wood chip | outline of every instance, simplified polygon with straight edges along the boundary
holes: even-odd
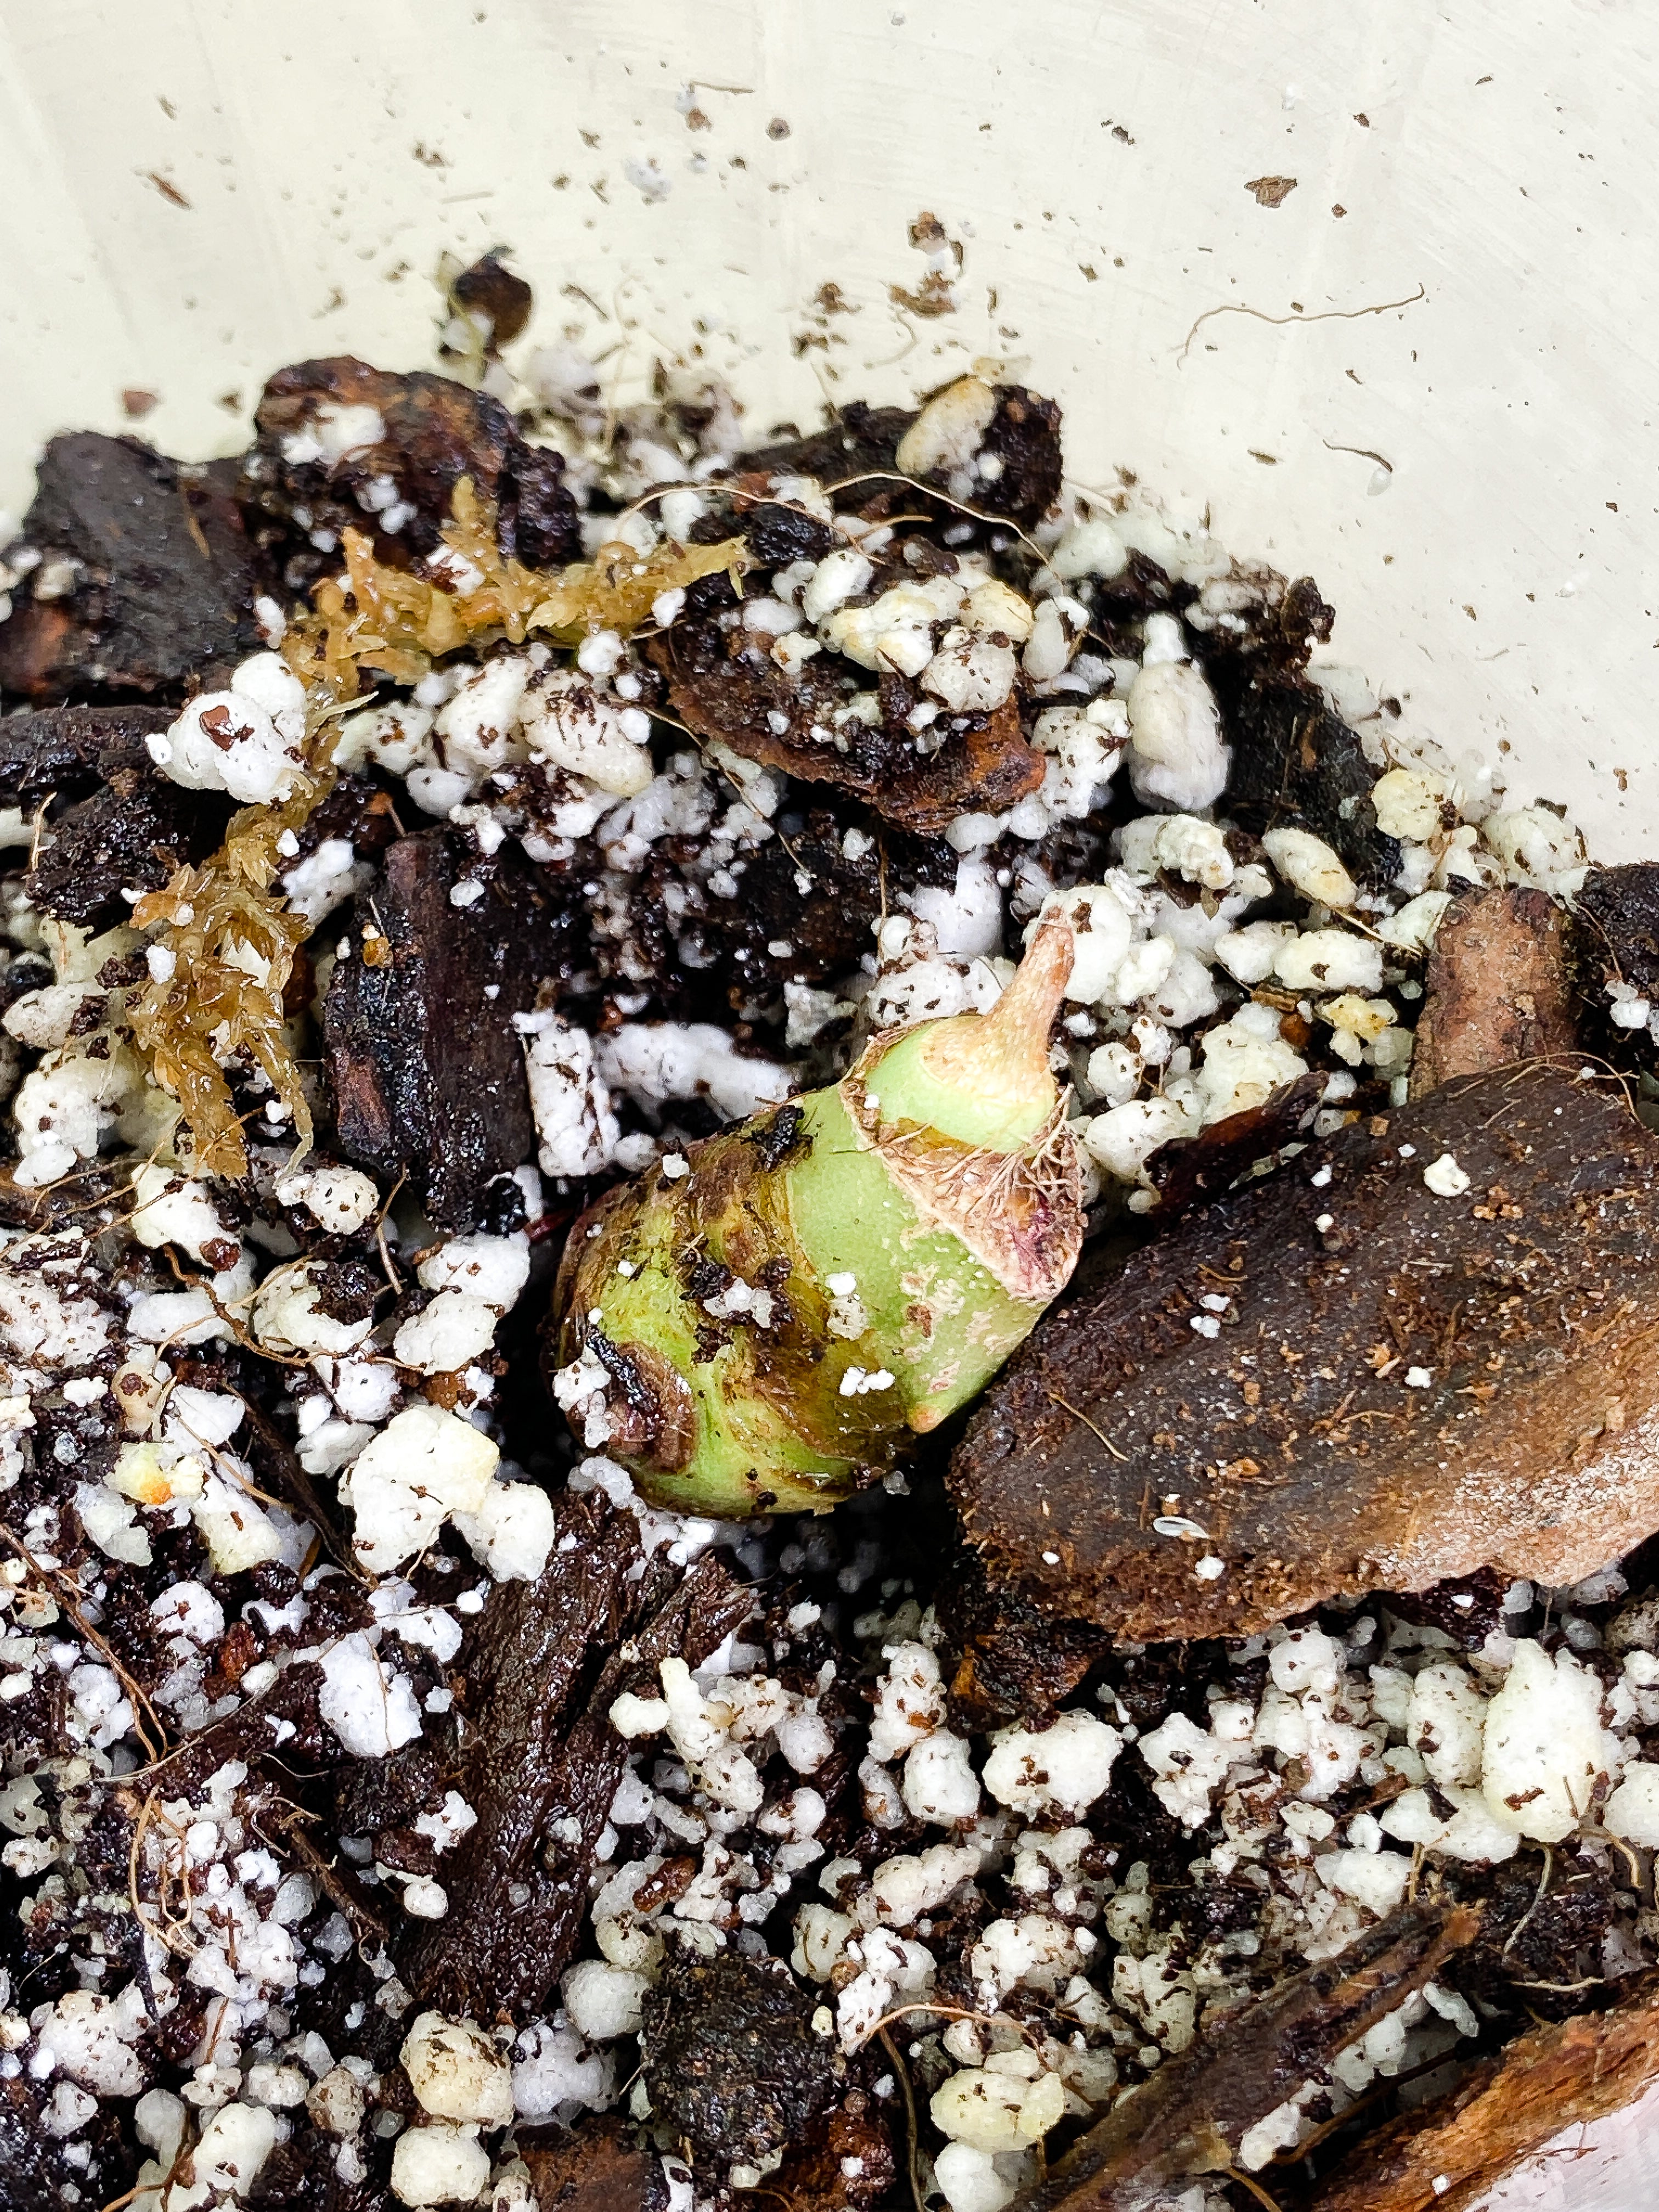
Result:
[[[1308,1967],[1229,2015],[1180,2057],[1170,2060],[1074,2143],[1040,2184],[1017,2202],[1012,2212],[1150,2212],[1183,2177],[1228,2170],[1245,2133],[1382,2017],[1431,1980],[1478,1933],[1479,1916],[1471,1908],[1405,1907],[1360,1935],[1339,1956]]]
[[[1577,1048],[1574,1000],[1566,970],[1562,909],[1545,892],[1508,887],[1478,890],[1461,896],[1447,910],[1437,932],[1428,969],[1426,1000],[1419,1026],[1411,1076],[1411,1095],[1420,1098],[1442,1082],[1531,1059],[1574,1054]]]
[[[1611,2012],[1582,2015],[1532,2030],[1469,2073],[1450,2095],[1399,2117],[1352,2152],[1310,2203],[1307,2212],[1470,2212],[1497,2183],[1517,2176],[1530,2158],[1564,2130],[1602,2119],[1635,2101],[1659,2079],[1659,1995],[1650,1986]],[[1641,2175],[1632,2171],[1626,2179],[1634,2192],[1619,2203],[1644,2202]],[[1632,2165],[1653,2176],[1638,2138],[1631,2143]],[[1583,2201],[1614,2204],[1599,2193]],[[1564,2164],[1577,2146],[1569,2144]]]
[[[1273,1176],[1206,1206],[1048,1316],[981,1402],[948,1474],[969,1542],[1047,1613],[1143,1640],[1251,1632],[1339,1593],[1417,1589],[1484,1567],[1554,1585],[1577,1581],[1659,1528],[1659,1142],[1628,1112],[1621,1091],[1536,1065],[1456,1081],[1398,1115],[1353,1125]],[[1159,1534],[1141,1510],[1146,1496],[1167,1498],[1200,1535]],[[1425,1173],[1448,1152],[1469,1185],[1460,1195],[1439,1196]],[[1212,1316],[1222,1324],[1213,1340],[1191,1324]],[[1223,1561],[1220,1575],[1194,1571],[1206,1556]]]

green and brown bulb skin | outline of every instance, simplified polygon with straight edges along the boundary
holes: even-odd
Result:
[[[573,1226],[555,1290],[548,1355],[554,1369],[587,1358],[605,1371],[608,1437],[598,1449],[628,1468],[642,1495],[677,1510],[735,1519],[775,1511],[825,1510],[888,1474],[996,1372],[1070,1278],[1082,1237],[1081,1172],[1048,1059],[1048,1036],[1072,965],[1070,926],[1056,918],[1040,927],[1012,984],[993,1010],[878,1034],[845,1078],[686,1148],[687,1173],[659,1166],[607,1193]],[[728,1311],[734,1283],[758,1294],[758,1313]]]

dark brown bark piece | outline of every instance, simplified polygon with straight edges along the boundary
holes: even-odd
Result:
[[[1250,1632],[1339,1593],[1419,1589],[1484,1567],[1553,1584],[1574,1582],[1659,1528],[1659,1145],[1614,1091],[1540,1064],[1451,1082],[1400,1114],[1353,1125],[1272,1176],[1204,1209],[1133,1255],[1118,1274],[1050,1313],[981,1404],[948,1472],[968,1540],[1042,1609],[1142,1640]],[[1471,1182],[1465,1194],[1441,1197],[1425,1185],[1424,1170],[1449,1152]],[[1159,1514],[1180,1515],[1206,1533],[1201,1543],[1157,1532]],[[1206,1553],[1225,1563],[1214,1581],[1194,1573]],[[1224,1316],[1206,1314],[1204,1295],[1229,1299]],[[1214,1340],[1191,1324],[1220,1319]]]
[[[1204,672],[1216,693],[1232,756],[1226,802],[1229,816],[1257,836],[1275,826],[1303,826],[1316,833],[1336,850],[1362,888],[1377,890],[1392,881],[1401,865],[1401,846],[1379,829],[1370,793],[1379,772],[1366,758],[1360,738],[1334,711],[1321,690],[1279,662],[1224,652],[1203,654]]]
[[[471,1226],[488,1182],[527,1158],[535,1139],[521,1048],[511,1017],[533,1006],[540,982],[558,974],[568,951],[568,916],[551,904],[526,867],[506,853],[489,872],[469,864],[459,840],[439,829],[400,840],[388,850],[382,875],[358,902],[350,955],[337,961],[324,1004],[326,1060],[336,1100],[338,1149],[348,1158],[394,1176],[403,1168],[430,1218],[447,1228]],[[362,957],[364,924],[380,929],[391,951],[384,966],[369,967]],[[465,874],[483,878],[485,895],[469,906],[453,906],[449,893]]]
[[[1068,2150],[1041,2182],[1018,2200],[1012,2212],[1138,2212],[1157,2202],[1164,2185],[1183,2176],[1224,2171],[1232,2164],[1243,2135],[1388,2012],[1425,1985],[1477,1932],[1480,1917],[1468,1908],[1405,1907],[1364,1932],[1335,1958],[1308,1967],[1231,2014],[1124,2100]]]
[[[1567,974],[1563,911],[1545,892],[1516,887],[1495,887],[1463,893],[1449,907],[1436,933],[1427,971],[1425,1003],[1417,1030],[1410,1090],[1414,1099],[1455,1077],[1482,1073],[1516,1061],[1575,1053],[1578,1045],[1573,996]]]
[[[137,439],[76,432],[51,440],[40,465],[37,495],[24,520],[23,540],[44,554],[33,585],[64,556],[80,564],[73,587],[61,598],[21,598],[9,620],[0,626],[0,691],[45,702],[77,693],[181,696],[186,682],[261,649],[252,611],[263,571],[233,496],[235,464],[190,466],[163,456]]]
[[[516,2130],[517,2151],[528,2168],[539,2212],[666,2212],[670,2195],[659,2160],[632,2142],[619,2118],[610,2117],[586,2122],[574,2130],[550,2126]]]
[[[635,1522],[592,1496],[567,1495],[558,1502],[559,1539],[576,1538],[569,1550],[555,1549],[539,1580],[497,1589],[482,1620],[466,1680],[465,1754],[457,1787],[479,1816],[464,1846],[441,1869],[450,1907],[441,1922],[405,1924],[398,1969],[422,2000],[446,2011],[526,2022],[541,2010],[581,1936],[596,1848],[625,1765],[629,1745],[609,1724],[610,1705],[625,1690],[653,1685],[661,1658],[681,1655],[696,1668],[750,1609],[751,1597],[716,1559],[705,1559],[684,1577],[657,1559],[630,1580],[639,1554]],[[550,1834],[553,1820],[576,1822],[576,1839]]]
[[[84,795],[122,769],[146,770],[151,765],[144,741],[147,735],[165,729],[174,717],[171,709],[135,704],[118,707],[57,707],[0,718],[0,803],[29,807],[52,793],[62,797]]]
[[[754,1959],[728,1948],[709,1958],[671,1949],[656,1984],[642,1998],[643,2075],[654,2116],[667,2123],[701,2171],[723,2171],[734,2163],[753,2163],[794,2141],[830,2106],[842,2075],[842,2063],[834,2033],[820,2033],[812,2025],[818,1995],[804,1990],[781,1960]]]
[[[278,371],[267,383],[256,414],[257,444],[248,460],[242,495],[248,505],[306,542],[313,529],[338,533],[348,526],[374,536],[377,556],[397,566],[437,546],[458,481],[467,476],[480,496],[495,503],[501,551],[535,568],[561,565],[580,556],[580,533],[574,501],[562,478],[562,459],[556,452],[527,446],[502,404],[453,380],[424,372],[398,374],[377,369],[349,356],[302,362]],[[320,409],[373,408],[380,416],[384,437],[335,460],[289,461],[286,443],[316,422]],[[386,533],[356,495],[376,478],[389,478],[414,512],[397,533]]]
[[[1604,2119],[1638,2100],[1659,2077],[1659,1999],[1650,1980],[1638,1993],[1613,2009],[1534,2028],[1469,2072],[1449,2095],[1402,2115],[1362,2142],[1326,2180],[1308,2205],[1308,2212],[1470,2212],[1495,2185],[1522,2172],[1527,2160],[1565,2129]],[[1650,2180],[1646,2151],[1632,2140],[1631,2183],[1636,2190]]]
[[[805,781],[825,782],[863,799],[884,817],[921,834],[939,834],[963,811],[1004,811],[1039,787],[1045,761],[1022,736],[1017,698],[990,713],[940,719],[950,732],[936,752],[923,755],[902,720],[872,726],[855,721],[837,731],[831,717],[850,696],[846,678],[852,672],[866,685],[868,674],[828,653],[813,658],[793,679],[763,655],[745,651],[746,634],[723,632],[716,621],[680,624],[651,641],[647,652],[668,678],[670,702],[676,714],[700,738],[722,740],[738,753]],[[782,716],[787,726],[779,732],[769,718]]]
[[[122,897],[122,890],[147,891],[160,889],[179,866],[200,860],[219,843],[228,808],[184,791],[149,769],[124,767],[114,771],[114,782],[71,806],[52,823],[37,864],[25,877],[26,889],[33,904],[58,919],[98,932],[130,920],[132,902]]]
[[[493,251],[483,256],[453,279],[450,296],[459,307],[489,317],[490,327],[484,344],[492,355],[521,334],[534,307],[532,286],[507,266]]]

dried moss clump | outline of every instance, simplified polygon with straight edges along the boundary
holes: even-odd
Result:
[[[594,559],[554,572],[536,572],[500,553],[493,507],[465,477],[456,485],[444,542],[480,580],[453,592],[375,560],[368,537],[349,529],[343,535],[346,572],[315,586],[313,611],[290,625],[282,650],[310,692],[313,708],[304,766],[291,793],[280,805],[246,808],[234,817],[223,845],[200,866],[185,866],[133,911],[139,929],[167,922],[163,962],[131,1014],[136,1042],[150,1056],[155,1079],[181,1103],[201,1171],[235,1180],[248,1172],[246,1149],[223,1066],[246,1051],[289,1109],[302,1153],[309,1146],[313,1121],[289,1044],[283,1000],[307,926],[271,889],[282,864],[277,846],[285,831],[298,831],[334,784],[332,708],[358,695],[363,666],[412,685],[445,653],[542,631],[568,645],[602,628],[629,635],[648,620],[660,594],[721,570],[737,575],[749,561],[741,540],[688,548],[666,541],[646,556],[621,541],[603,546]]]
[[[645,555],[621,540],[602,546],[593,559],[554,572],[534,571],[500,553],[492,507],[465,477],[456,486],[444,544],[481,580],[464,590],[450,591],[375,560],[368,537],[348,528],[343,537],[346,575],[322,580],[313,591],[313,612],[291,627],[283,649],[290,665],[308,685],[320,685],[333,700],[356,696],[361,666],[374,668],[400,684],[414,684],[447,653],[505,639],[517,644],[536,630],[572,647],[595,630],[611,629],[628,636],[647,623],[659,596],[714,573],[739,574],[750,560],[741,539],[686,547],[666,540]]]

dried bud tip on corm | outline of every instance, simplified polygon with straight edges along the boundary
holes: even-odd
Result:
[[[1048,1066],[1049,1036],[1072,967],[1071,926],[1053,916],[1036,932],[1018,971],[994,1009],[877,1035],[842,1083],[784,1104],[689,1148],[690,1174],[653,1170],[606,1194],[573,1229],[556,1289],[550,1346],[553,1391],[582,1442],[625,1464],[643,1494],[678,1510],[734,1518],[775,1510],[825,1510],[892,1470],[915,1443],[981,1390],[1069,1279],[1082,1241],[1081,1176],[1061,1094]]]

